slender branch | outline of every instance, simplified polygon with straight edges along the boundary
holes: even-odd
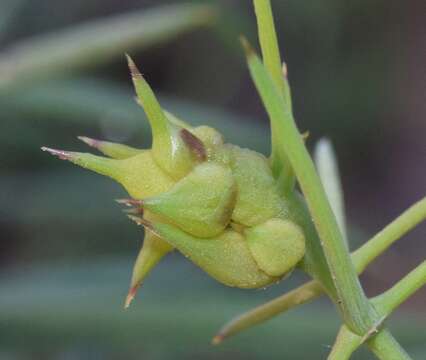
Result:
[[[291,308],[305,303],[312,300],[318,296],[322,295],[323,291],[321,285],[316,281],[311,281],[281,296],[235,318],[222,327],[212,341],[213,344],[218,344],[224,340],[224,339],[255,325],[263,322]]]
[[[254,0],[254,7],[257,21],[259,40],[261,47],[262,55],[265,66],[269,72],[273,80],[283,93],[285,94],[287,90],[284,83],[284,79],[280,54],[277,37],[275,29],[271,4],[269,0]],[[286,105],[291,103],[287,93]]]
[[[371,300],[380,315],[382,315],[382,322],[404,301],[422,287],[426,282],[426,260],[408,274],[390,289]],[[342,325],[331,352],[329,360],[339,359],[346,360],[363,342],[364,338],[351,332],[345,325]],[[370,333],[377,330],[375,327]]]
[[[218,333],[217,339],[223,339],[236,334],[246,329],[266,321],[277,315],[294,307],[308,302],[318,297],[324,293],[318,281],[310,281],[295,289],[253,309],[236,317],[222,327]],[[411,230],[417,225],[426,219],[426,197],[413,205],[357,250],[351,254],[356,270],[358,274],[362,273],[370,262],[371,262],[397,240]],[[373,303],[376,304],[383,302],[383,308],[388,308],[387,299],[392,299],[394,296],[389,297],[388,293],[400,290],[392,290],[407,286],[406,280],[402,279],[391,289],[379,296],[373,299]],[[425,270],[416,269],[406,276],[412,278],[421,278],[421,272]],[[424,263],[420,267],[424,269]],[[409,284],[413,281],[408,280]]]
[[[272,79],[283,97],[283,103],[291,114],[292,106],[290,89],[286,75],[283,71],[280,54],[270,0],[253,0],[256,16],[258,29],[258,33],[264,64]],[[282,151],[280,144],[282,140],[281,134],[276,130],[273,122],[271,121],[272,146],[271,157],[271,165],[274,175],[278,180],[282,188],[283,193],[287,193],[294,188],[295,180],[294,172],[286,155]]]
[[[417,225],[426,219],[426,197],[425,197],[413,205],[376,235],[366,243],[353,253],[353,261],[358,272],[362,272],[367,266],[370,263],[396,241]]]
[[[372,352],[376,355],[378,359],[385,360],[410,360],[411,358],[395,339],[387,329],[384,329],[376,335],[372,337],[367,341],[367,345]]]
[[[348,360],[352,354],[361,344],[361,337],[353,333],[344,325],[342,325],[337,336],[331,352],[326,360]]]
[[[421,264],[414,269],[402,279],[395,284],[394,286],[372,300],[377,310],[382,314],[387,316],[391,313],[418,290],[426,284],[426,259]]]
[[[250,72],[259,93],[266,108],[272,117],[276,118],[276,129],[281,136],[285,134],[286,140],[280,143],[289,159],[305,198],[322,246],[337,294],[335,301],[342,314],[345,324],[356,333],[364,334],[373,326],[377,316],[374,309],[364,294],[341,232],[311,158],[303,142],[292,116],[282,105],[282,97],[263,65],[253,51],[246,48]]]

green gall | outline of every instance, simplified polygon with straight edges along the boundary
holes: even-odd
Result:
[[[246,230],[245,233],[248,246],[255,260],[261,269],[271,276],[283,276],[292,270],[304,256],[305,252],[305,242],[304,235],[300,227],[291,221],[275,218],[266,221],[265,223],[255,226]]]
[[[230,222],[232,211],[235,201],[237,188],[230,170],[220,165],[212,163],[204,163],[194,168],[192,172],[178,182],[167,192],[156,197],[148,198],[143,201],[144,208],[155,214],[162,216],[170,223],[195,236],[202,238],[213,237],[223,232]]]
[[[153,139],[151,149],[136,149],[125,145],[83,137],[78,138],[108,157],[43,148],[62,159],[109,177],[121,184],[132,198],[117,201],[129,208],[125,210],[128,217],[146,228],[144,242],[134,266],[129,291],[125,305],[127,307],[146,278],[164,256],[175,248],[218,281],[230,286],[242,288],[256,288],[275,283],[289,273],[305,259],[305,237],[311,228],[297,214],[291,194],[285,194],[279,189],[268,159],[259,153],[230,144],[225,143],[223,136],[215,129],[205,126],[194,127],[161,108],[153,92],[132,61],[128,58],[134,84],[139,102],[143,107],[151,126]]]
[[[164,239],[179,250],[183,254],[214,278],[220,282],[229,286],[243,288],[257,288],[266,286],[278,280],[278,277],[272,277],[263,272],[259,267],[253,257],[242,234],[232,230],[227,230],[218,236],[207,239],[203,239],[195,237],[171,225],[163,223],[151,223],[144,225],[149,227],[159,236]]]
[[[236,206],[232,217],[235,222],[249,226],[257,225],[273,217],[281,216],[285,216],[286,212],[286,207],[285,202],[280,196],[277,187],[267,160],[265,157],[253,151],[233,146],[229,147],[230,161],[229,165],[231,168],[238,187],[238,193]]]

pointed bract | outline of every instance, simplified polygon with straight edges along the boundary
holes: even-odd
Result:
[[[181,178],[187,174],[199,160],[193,153],[181,137],[179,132],[185,128],[174,122],[169,121],[149,85],[143,77],[131,58],[128,55],[127,58],[138,100],[144,110],[151,125],[153,141],[152,146],[152,154],[159,166],[173,178],[177,180]]]
[[[116,160],[98,156],[93,155],[89,153],[72,152],[68,151],[52,149],[47,147],[41,147],[42,151],[46,151],[62,160],[66,160],[71,162],[82,167],[112,178],[118,181],[121,175],[122,168],[121,168],[119,160]]]
[[[94,139],[84,136],[78,136],[78,139],[82,141],[88,145],[98,150],[107,156],[116,159],[125,159],[139,154],[147,150],[134,148],[129,146],[117,143],[106,141]]]
[[[133,270],[129,291],[125,303],[125,309],[129,306],[136,294],[137,290],[141,285],[146,277],[162,258],[174,248],[148,230],[145,233],[143,245],[138,255],[134,265]]]
[[[195,236],[203,238],[215,236],[222,232],[229,224],[235,203],[237,193],[237,189],[232,174],[230,170],[220,165],[212,163],[204,163],[194,168],[194,170],[178,182],[167,192],[163,193],[156,197],[148,198],[144,199],[143,206],[150,211],[163,217],[169,222],[179,227],[183,230]]]

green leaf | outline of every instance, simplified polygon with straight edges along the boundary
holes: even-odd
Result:
[[[171,39],[196,27],[207,25],[215,19],[215,9],[210,5],[180,4],[160,7],[150,10],[135,11],[100,20],[92,21],[73,27],[34,37],[13,45],[0,54],[0,89],[12,85],[16,86],[20,84],[26,85],[30,80],[42,78],[49,78],[58,73],[64,75],[82,67],[107,62],[112,58],[122,56],[124,52],[145,48]]]

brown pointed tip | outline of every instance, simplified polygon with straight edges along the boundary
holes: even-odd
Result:
[[[122,211],[127,214],[136,215],[143,215],[144,211],[143,208],[132,208],[128,209],[123,209]]]
[[[240,41],[242,45],[247,57],[250,57],[255,55],[255,51],[254,50],[250,44],[246,37],[242,36],[240,36]]]
[[[126,53],[125,55],[128,63],[128,66],[130,70],[131,74],[133,78],[142,77],[142,76],[139,70],[134,62],[130,56]]]
[[[97,149],[98,147],[99,149],[100,143],[101,141],[91,138],[84,136],[77,136],[77,138],[88,145]]]
[[[139,206],[139,207],[143,206],[143,200],[133,199],[130,198],[126,199],[117,199],[115,200],[117,203],[125,205],[129,207],[135,206]]]
[[[152,223],[141,217],[132,215],[127,215],[127,217],[136,223],[136,224],[141,225],[153,231],[154,231],[154,229]]]
[[[124,307],[124,309],[128,309],[131,303],[135,297],[139,286],[137,285],[130,288],[125,300]]]
[[[55,156],[56,156],[62,160],[72,160],[73,156],[73,153],[71,152],[66,151],[62,150],[58,150],[46,147],[41,147],[42,152],[43,151],[46,151]]]
[[[211,342],[212,345],[218,345],[223,342],[223,341],[225,337],[223,335],[219,334],[215,336],[214,336]]]

